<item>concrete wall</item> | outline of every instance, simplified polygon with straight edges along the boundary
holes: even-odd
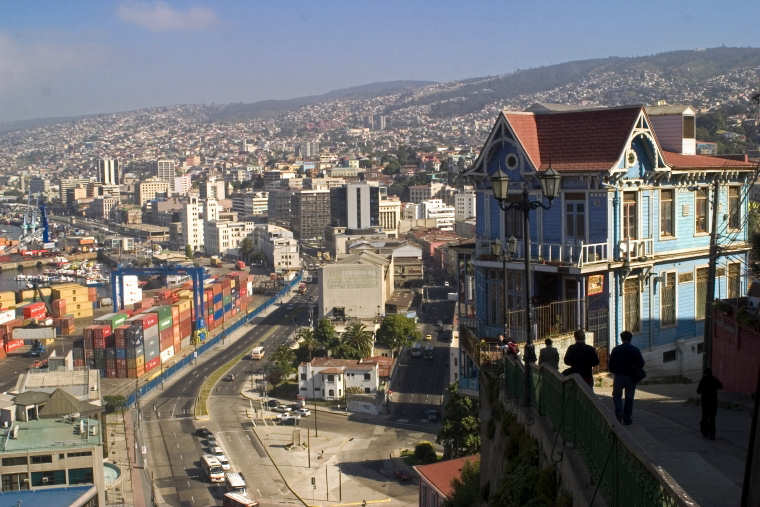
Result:
[[[320,317],[327,315],[336,307],[343,307],[347,317],[366,319],[376,317],[379,306],[381,313],[385,306],[383,268],[379,266],[360,264],[338,264],[324,265],[321,270],[319,279],[320,293],[319,303],[320,307]]]

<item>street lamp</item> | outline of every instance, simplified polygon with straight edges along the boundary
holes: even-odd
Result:
[[[524,351],[525,373],[525,405],[530,405],[531,394],[530,389],[530,365],[536,361],[536,356],[533,343],[531,316],[532,312],[530,275],[531,263],[530,255],[529,214],[531,210],[539,208],[549,209],[554,198],[559,195],[561,179],[561,175],[550,166],[548,169],[538,174],[543,197],[549,201],[548,205],[543,204],[542,199],[531,201],[529,197],[528,186],[524,183],[520,201],[508,202],[510,181],[508,176],[500,167],[491,177],[491,183],[493,194],[505,216],[505,230],[506,232],[507,218],[506,211],[513,209],[521,210],[523,214],[523,250],[525,277],[526,342]],[[517,238],[511,237],[508,242],[507,248],[513,256],[517,249]],[[504,270],[504,292],[506,292],[506,269]],[[506,293],[502,297],[506,300]],[[506,312],[504,316],[506,326]]]

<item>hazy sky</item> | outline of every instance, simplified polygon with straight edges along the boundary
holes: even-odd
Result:
[[[515,70],[583,58],[644,55],[669,50],[720,46],[760,46],[760,2],[670,1],[529,2],[426,1],[288,1],[156,2],[64,1],[0,2],[0,121],[123,110],[156,105],[242,101],[301,96],[376,81],[407,79],[442,81],[505,73]]]

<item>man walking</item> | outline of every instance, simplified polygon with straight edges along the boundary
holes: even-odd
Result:
[[[700,425],[701,431],[704,437],[711,440],[715,440],[716,426],[716,419],[718,404],[717,395],[717,391],[723,387],[719,379],[713,376],[710,368],[706,368],[698,386],[697,391],[701,398],[701,405],[702,419]]]
[[[614,348],[610,356],[609,371],[614,374],[613,390],[612,395],[616,418],[624,425],[632,425],[632,414],[636,383],[644,378],[643,367],[645,363],[640,351],[637,347],[631,344],[632,334],[628,331],[623,331],[620,336],[622,343]],[[625,399],[623,404],[623,391],[625,391]]]
[[[593,377],[592,368],[600,363],[595,349],[591,346],[585,343],[585,332],[582,330],[577,330],[574,334],[576,342],[568,348],[564,358],[564,363],[570,367],[569,373],[578,373],[593,390]]]
[[[557,370],[559,366],[559,354],[556,348],[553,347],[553,341],[549,337],[545,341],[545,347],[540,351],[538,365],[545,364]]]

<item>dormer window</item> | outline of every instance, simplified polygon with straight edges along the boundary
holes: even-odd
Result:
[[[683,139],[695,139],[696,135],[695,118],[694,116],[683,116]]]

